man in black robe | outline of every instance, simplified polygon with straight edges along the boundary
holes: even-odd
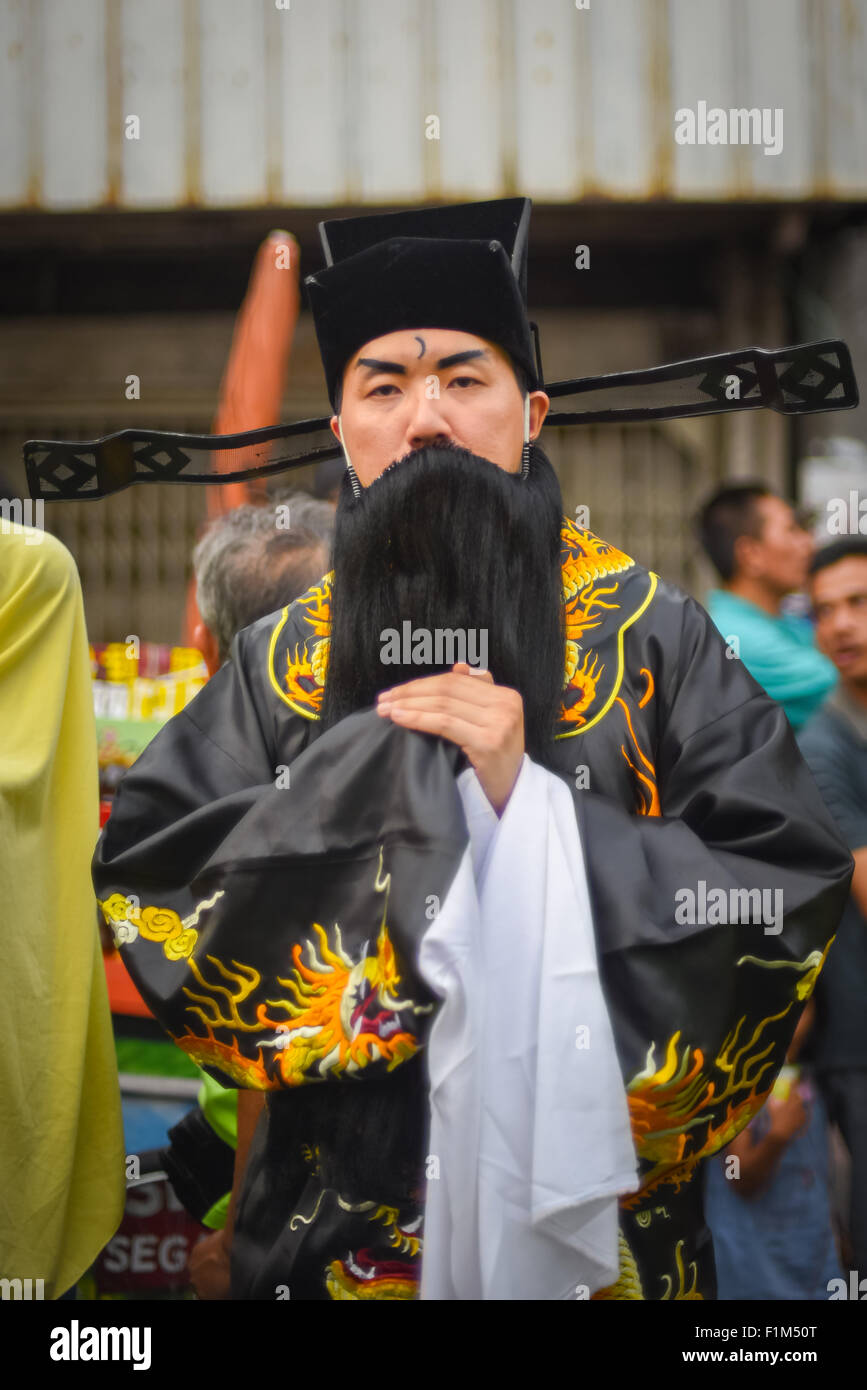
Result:
[[[498,241],[448,231],[353,241],[356,220],[332,265],[308,282],[338,434],[349,465],[338,509],[333,571],[292,605],[238,634],[228,663],[152,743],[125,778],[93,865],[98,898],[146,1000],[184,1051],[229,1083],[268,1096],[244,1169],[231,1241],[234,1298],[412,1298],[418,1295],[425,1211],[436,1196],[438,1279],[425,1296],[713,1298],[713,1257],[701,1207],[700,1161],[729,1143],[764,1103],[831,942],[847,893],[852,864],[801,761],[783,711],[761,691],[694,601],[563,515],[556,478],[536,439],[546,411],[516,269]],[[431,964],[431,940],[470,871],[481,885],[488,846],[510,833],[514,889],[540,866],[514,840],[533,776],[559,809],[541,851],[555,856],[558,825],[577,882],[585,873],[606,1016],[594,1024],[594,1066],[603,1068],[609,1020],[619,1069],[600,1134],[616,1134],[625,1094],[641,1185],[615,1159],[599,1190],[620,1196],[615,1278],[565,1283],[552,1236],[552,1279],[529,1284],[490,1248],[490,1230],[508,1233],[510,1216],[485,1210],[469,1272],[456,1257],[462,1179],[477,1157],[443,1112],[451,1078],[424,1071],[445,1007]],[[519,947],[538,922],[511,923],[505,902],[502,943],[464,998],[469,1069],[496,1015],[502,997],[523,1005]],[[587,1018],[583,983],[556,994],[546,956],[538,986],[538,1035],[561,1040],[564,1093]],[[532,1141],[555,1148],[569,1128],[545,1131],[558,1095],[538,1084]],[[594,1155],[577,1144],[572,1208],[594,1196],[581,1174]],[[507,1045],[481,1058],[489,1075],[514,1062]],[[430,1148],[429,1124],[449,1143],[445,1154]]]

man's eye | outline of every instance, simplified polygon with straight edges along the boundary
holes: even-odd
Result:
[[[467,386],[476,384],[480,384],[479,379],[467,376],[460,376],[452,379],[449,385]]]
[[[368,395],[374,396],[383,393],[389,393],[398,389],[393,383],[385,383],[371,390]]]

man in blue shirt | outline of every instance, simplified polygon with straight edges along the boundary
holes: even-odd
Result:
[[[867,995],[867,537],[845,537],[821,549],[811,564],[810,592],[815,616],[817,643],[840,672],[840,683],[799,736],[799,744],[826,803],[856,860],[850,898],[816,990],[817,1027],[811,1053],[830,1113],[843,1134],[852,1159],[850,1226],[852,1268],[867,1271]]]
[[[705,503],[698,520],[703,547],[722,578],[722,587],[709,592],[706,608],[728,644],[732,659],[739,658],[771,697],[779,702],[795,730],[804,725],[836,683],[836,673],[829,659],[816,649],[811,624],[806,619],[781,612],[783,598],[804,588],[814,545],[809,533],[800,526],[790,505],[759,482],[723,486]]]
[[[828,1300],[830,1283],[841,1275],[831,1217],[828,1124],[821,1096],[816,1093],[809,1074],[797,1062],[813,1023],[814,1002],[811,998],[800,1019],[781,1074],[767,1104],[721,1155],[716,1155],[705,1167],[706,1214],[713,1236],[719,1298],[723,1300]]]

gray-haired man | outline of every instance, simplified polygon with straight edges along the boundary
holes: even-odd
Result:
[[[194,630],[194,644],[202,651],[211,676],[227,659],[234,634],[266,614],[280,609],[310,587],[328,568],[335,513],[329,504],[298,492],[290,492],[271,506],[243,505],[213,520],[195,547],[193,559],[201,621]]]

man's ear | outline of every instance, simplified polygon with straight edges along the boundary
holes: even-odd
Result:
[[[539,434],[550,406],[550,401],[547,395],[541,390],[530,393],[530,438],[535,441]]]
[[[333,415],[330,420],[330,427],[337,441],[342,444],[341,432],[340,431],[339,419],[337,415]]]
[[[201,618],[194,626],[192,636],[193,644],[202,654],[210,676],[214,675],[221,665],[217,639]]]
[[[822,636],[815,624],[815,611],[816,603],[813,579],[810,575],[807,582],[806,591],[809,602],[809,615],[814,623],[813,638],[814,643],[818,650],[824,655],[830,658],[830,654],[827,648],[827,644],[822,640]]]
[[[760,555],[760,542],[754,537],[747,535],[741,535],[734,541],[733,554],[735,576],[739,575],[752,579],[760,577],[762,570]]]

